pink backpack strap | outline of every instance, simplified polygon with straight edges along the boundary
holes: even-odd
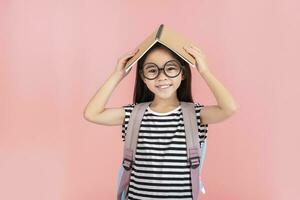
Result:
[[[193,199],[195,200],[198,198],[199,188],[199,177],[200,155],[200,149],[198,132],[198,128],[196,114],[194,106],[194,103],[188,102],[181,102],[181,106],[183,115],[185,131],[186,134],[187,152],[188,159],[190,163],[191,169],[191,177],[192,187]]]
[[[122,194],[127,191],[129,183],[131,170],[132,170],[132,166],[134,162],[134,157],[136,149],[138,136],[143,116],[146,109],[151,102],[144,102],[135,105],[130,116],[130,118],[128,124],[128,129],[127,134],[125,140],[123,155],[123,160],[122,164],[125,170],[123,172],[118,188],[117,196],[117,200],[122,200],[122,196],[125,196]]]
[[[200,155],[200,149],[198,133],[198,128],[196,115],[194,107],[194,103],[181,101],[181,105],[186,136],[187,150],[188,161],[190,162],[193,199],[196,200],[198,196],[199,190],[199,177]],[[136,149],[138,135],[143,115],[150,102],[145,102],[136,105],[132,111],[128,125],[128,129],[126,137],[124,146],[123,163],[124,170],[120,181],[118,189],[117,200],[123,200],[122,198],[124,193],[128,188],[130,178],[130,174],[134,160],[134,157]]]

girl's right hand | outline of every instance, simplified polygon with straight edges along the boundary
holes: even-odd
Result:
[[[135,50],[128,52],[124,55],[118,59],[117,65],[115,69],[115,73],[121,74],[122,78],[124,77],[131,71],[132,67],[126,72],[125,69],[126,64],[128,60],[136,54],[139,50],[140,49],[135,49]]]

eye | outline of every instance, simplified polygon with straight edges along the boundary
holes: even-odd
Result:
[[[149,70],[147,71],[153,73],[157,71],[154,69],[150,69],[152,70]]]
[[[155,70],[156,66],[152,64],[147,64],[143,67],[144,71],[146,71]]]
[[[173,64],[168,64],[166,67],[167,70],[178,70],[180,68],[179,65],[174,64],[172,63]]]
[[[176,68],[172,66],[168,66],[167,69],[168,70],[172,70],[176,69]]]

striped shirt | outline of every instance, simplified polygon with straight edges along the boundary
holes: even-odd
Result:
[[[192,192],[189,162],[187,160],[186,142],[185,135],[182,111],[180,106],[179,106],[171,111],[164,113],[155,112],[148,106],[143,116],[138,137],[135,159],[131,172],[128,190],[128,200],[155,200],[159,199],[178,200],[192,200]],[[194,102],[198,126],[199,143],[207,137],[208,124],[201,124],[200,117],[200,111],[203,105]],[[122,138],[124,142],[126,138],[128,124],[130,115],[136,103],[123,106],[125,113],[125,119],[122,126]]]

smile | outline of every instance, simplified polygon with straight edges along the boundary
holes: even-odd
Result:
[[[169,85],[162,85],[156,86],[157,88],[162,89],[166,89],[170,87],[171,86],[173,85],[171,84],[167,84]]]

